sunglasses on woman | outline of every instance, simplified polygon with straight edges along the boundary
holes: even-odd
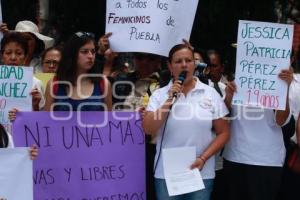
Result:
[[[74,34],[80,38],[85,38],[86,37],[94,39],[95,37],[96,36],[92,33],[88,32],[77,32]]]

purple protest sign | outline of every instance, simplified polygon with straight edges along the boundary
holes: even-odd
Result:
[[[139,115],[133,112],[76,112],[70,113],[56,112],[19,112],[16,120],[13,125],[14,137],[15,146],[30,146],[36,143],[39,147],[39,155],[34,162],[34,169],[33,174],[34,184],[34,199],[39,200],[79,200],[111,200],[115,199],[142,200],[146,200],[145,189],[145,157],[144,136]]]

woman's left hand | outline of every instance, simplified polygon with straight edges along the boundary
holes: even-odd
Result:
[[[34,146],[30,147],[29,151],[30,155],[30,159],[33,160],[38,156],[38,149],[36,145],[32,145]]]
[[[290,85],[293,79],[293,70],[291,69],[285,69],[281,71],[278,76],[281,80],[285,81],[288,85]]]

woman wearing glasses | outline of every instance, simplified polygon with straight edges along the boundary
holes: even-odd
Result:
[[[57,47],[51,47],[49,48],[48,48],[43,52],[41,56],[42,60],[42,72],[45,73],[55,73],[57,69],[59,63],[61,59],[61,56],[62,52],[61,48]]]
[[[102,111],[106,110],[110,111],[112,107],[111,87],[109,82],[106,77],[102,75],[100,67],[95,64],[96,45],[92,34],[84,32],[77,32],[71,36],[65,45],[62,53],[62,57],[58,67],[54,78],[48,82],[45,95],[46,97],[45,111]]]

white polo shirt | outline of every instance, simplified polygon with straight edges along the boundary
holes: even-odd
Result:
[[[228,114],[228,111],[222,99],[215,89],[202,83],[198,79],[195,86],[185,97],[183,94],[179,94],[178,98],[173,107],[170,113],[164,135],[164,138],[162,144],[162,149],[169,148],[180,147],[195,146],[196,150],[197,156],[201,155],[203,151],[207,148],[214,138],[212,134],[212,120],[221,118]],[[150,98],[147,110],[154,112],[162,106],[168,98],[168,92],[172,84],[171,81],[168,85],[155,91]],[[155,172],[155,178],[164,178],[162,159],[162,154],[157,162],[161,142],[163,125],[158,133],[155,159],[155,163],[158,162],[156,171]],[[214,156],[213,156],[207,160],[201,172],[203,179],[211,179],[215,177],[215,163]]]
[[[229,141],[226,145],[223,154],[224,158],[230,161],[245,164],[261,166],[269,166],[282,167],[284,162],[286,152],[283,139],[283,134],[280,126],[275,122],[275,112],[270,109],[263,109],[239,106],[232,105],[232,116],[236,118],[231,121],[231,136]],[[289,121],[290,117],[289,116],[285,123]]]

